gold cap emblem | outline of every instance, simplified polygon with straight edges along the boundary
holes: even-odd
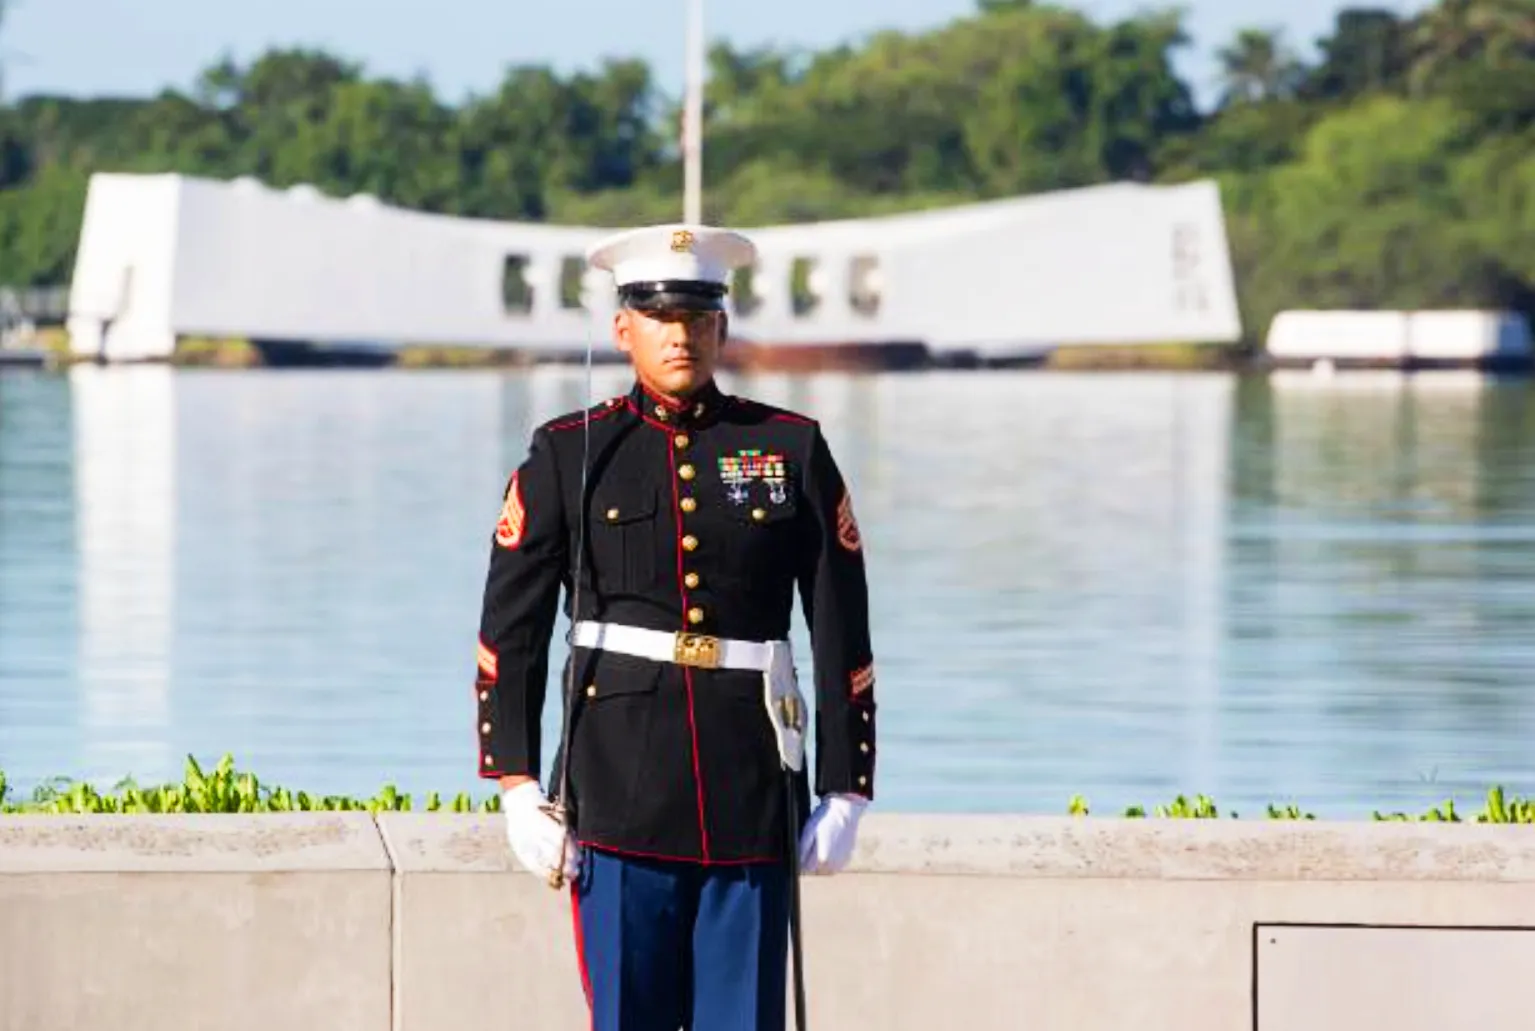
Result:
[[[695,241],[694,235],[690,230],[674,230],[671,240],[671,251],[678,253],[685,253],[691,250]]]

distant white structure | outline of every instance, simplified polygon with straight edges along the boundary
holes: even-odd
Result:
[[[1272,322],[1266,341],[1267,354],[1278,364],[1329,362],[1330,366],[1347,365],[1407,366],[1412,365],[1471,365],[1487,363],[1528,361],[1532,356],[1531,330],[1526,319],[1518,313],[1470,310],[1425,311],[1365,310],[1294,310],[1281,312]]]
[[[389,207],[368,196],[331,199],[306,186],[276,191],[250,179],[221,182],[166,175],[98,174],[90,183],[70,301],[69,327],[75,351],[115,360],[164,359],[184,335],[324,343],[429,344],[518,349],[541,355],[579,355],[593,333],[604,348],[613,290],[606,274],[587,272],[582,256],[589,242],[615,228],[500,222],[426,214]],[[1079,343],[1230,342],[1241,332],[1219,191],[1211,181],[1173,187],[1120,184],[889,217],[749,229],[762,260],[734,285],[732,335],[777,348],[920,342],[937,354],[1024,355]]]

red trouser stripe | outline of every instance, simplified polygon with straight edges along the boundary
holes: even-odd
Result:
[[[584,947],[584,936],[580,914],[580,904],[576,886],[572,885],[570,890],[572,911],[574,940],[577,960],[583,988],[591,1018],[591,1028],[595,1031],[595,1022],[594,999]]]

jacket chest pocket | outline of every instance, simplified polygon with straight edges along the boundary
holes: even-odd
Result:
[[[592,559],[596,567],[596,580],[604,589],[628,592],[642,592],[656,588],[661,567],[658,553],[664,542],[660,523],[658,499],[655,490],[632,488],[600,490],[594,494],[589,521]]]
[[[792,575],[795,567],[798,518],[800,513],[793,492],[775,490],[764,484],[754,484],[739,502],[726,506],[732,525],[732,548],[739,572],[748,579]]]

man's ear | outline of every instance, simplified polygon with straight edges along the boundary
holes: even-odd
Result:
[[[632,351],[631,321],[627,310],[621,309],[614,314],[612,325],[612,336],[616,349],[623,353],[628,354]]]
[[[718,346],[723,348],[729,339],[729,316],[727,312],[721,311],[719,314]]]

